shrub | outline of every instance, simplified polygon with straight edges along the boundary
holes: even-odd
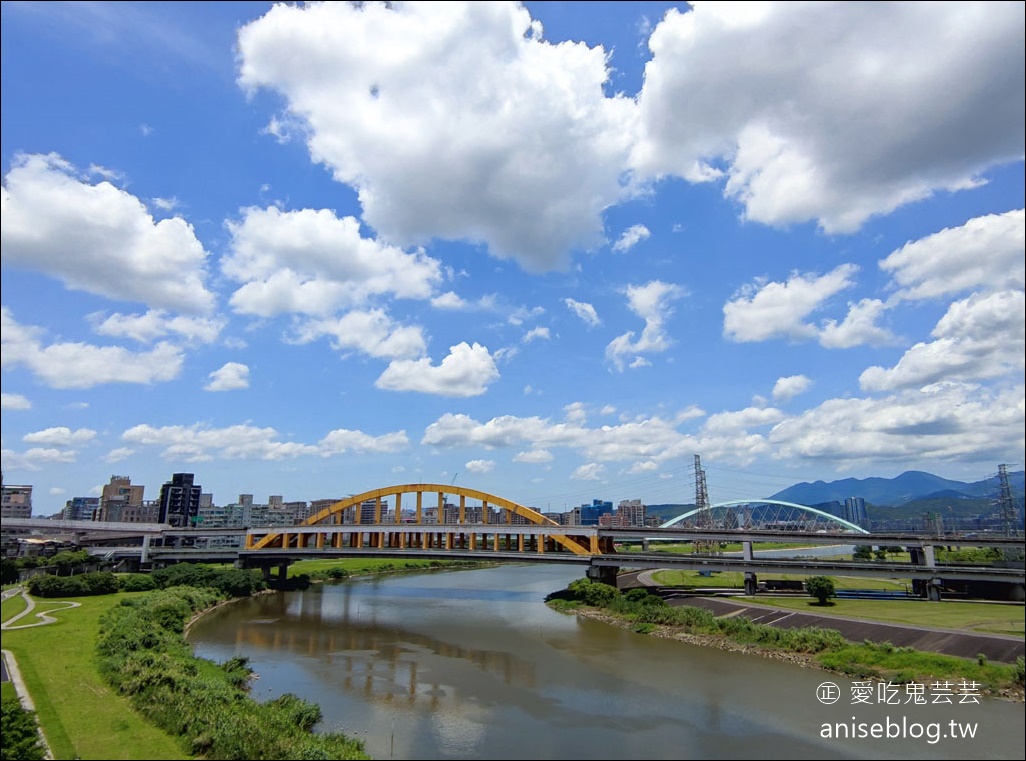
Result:
[[[41,742],[36,721],[35,713],[25,710],[15,696],[2,700],[2,718],[0,718],[0,733],[3,739],[0,748],[0,758],[33,761],[46,758],[45,752]]]
[[[820,605],[826,605],[828,600],[835,595],[835,586],[834,582],[831,578],[824,576],[812,576],[807,579],[805,583],[806,590],[809,594],[817,599]]]

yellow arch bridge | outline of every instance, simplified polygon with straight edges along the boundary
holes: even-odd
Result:
[[[245,550],[255,553],[262,550],[269,553],[297,550],[385,550],[463,551],[486,550],[507,553],[568,553],[586,558],[614,552],[613,539],[599,536],[595,527],[574,527],[562,526],[534,509],[482,491],[450,485],[424,483],[398,485],[367,491],[339,501],[312,516],[302,524],[285,528],[250,529],[246,534]],[[390,498],[394,499],[391,508],[385,501]]]

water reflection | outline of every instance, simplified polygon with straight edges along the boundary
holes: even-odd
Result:
[[[761,658],[723,652],[637,634],[594,621],[558,614],[543,605],[544,595],[576,578],[578,571],[544,566],[527,566],[371,579],[253,598],[211,613],[199,621],[189,634],[198,655],[220,662],[237,655],[247,656],[259,677],[253,694],[263,700],[289,691],[320,704],[324,713],[323,729],[347,731],[364,739],[374,758],[460,759],[645,758],[951,758],[951,748],[919,742],[826,742],[818,734],[823,721],[849,721],[851,706],[824,707],[815,701],[816,688],[828,675]],[[974,714],[955,711],[951,719],[986,721],[986,737],[957,746],[958,758],[1022,757],[1021,706],[989,704]],[[875,720],[882,711],[859,708],[859,720]]]

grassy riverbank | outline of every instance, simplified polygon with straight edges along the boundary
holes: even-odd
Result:
[[[1026,664],[1021,657],[1015,666],[922,652],[885,643],[850,643],[834,629],[785,629],[759,624],[741,616],[717,618],[707,610],[688,606],[670,607],[660,598],[640,588],[623,593],[612,587],[583,579],[574,582],[564,591],[551,595],[547,601],[550,606],[563,612],[580,614],[644,634],[740,652],[749,652],[824,669],[856,679],[927,684],[939,682],[977,686],[978,693],[1023,701]]]

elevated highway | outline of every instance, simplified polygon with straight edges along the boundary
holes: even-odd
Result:
[[[745,524],[730,528],[695,525],[703,522],[675,520],[659,528],[623,528],[561,525],[531,508],[479,490],[440,484],[401,484],[358,494],[333,504],[298,526],[237,529],[181,529],[162,524],[100,524],[82,521],[4,520],[4,527],[44,528],[66,533],[140,537],[142,547],[97,547],[94,554],[160,564],[190,560],[224,562],[286,573],[288,564],[301,558],[366,556],[581,564],[592,579],[611,580],[619,568],[676,568],[704,571],[744,571],[746,592],[755,593],[758,573],[812,574],[913,579],[938,593],[945,580],[998,582],[1016,585],[1026,594],[1026,574],[1021,563],[1016,567],[937,563],[936,547],[992,547],[1024,553],[1023,539],[989,535],[951,536],[870,533],[839,520],[832,525],[827,514],[808,508],[819,529],[766,529]],[[813,545],[859,544],[884,547],[899,546],[909,550],[912,562],[850,562],[809,558],[759,557],[757,545],[768,542]],[[662,542],[695,542],[707,547],[722,543],[741,543],[740,558],[710,553],[689,555],[652,551]],[[641,552],[621,552],[625,545],[641,546]],[[803,524],[792,516],[787,525]]]

